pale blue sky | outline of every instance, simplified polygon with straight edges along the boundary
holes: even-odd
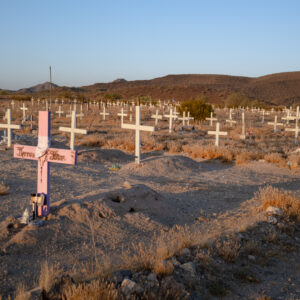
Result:
[[[150,79],[170,74],[195,73],[202,74],[222,74],[252,76],[259,76],[271,73],[300,70],[300,0],[217,0],[205,1],[197,0],[108,0],[104,1],[54,0],[0,0],[0,88],[15,89],[32,86],[49,80],[49,65],[53,70],[53,81],[59,85],[76,86],[88,85],[98,82],[108,82],[118,78],[130,80]]]

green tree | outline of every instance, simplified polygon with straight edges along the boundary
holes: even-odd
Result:
[[[210,116],[210,113],[214,111],[213,110],[212,106],[206,102],[208,100],[204,97],[200,98],[198,98],[181,102],[180,106],[179,111],[182,115],[184,111],[189,112],[190,112],[191,117],[198,121],[204,120],[205,118]]]

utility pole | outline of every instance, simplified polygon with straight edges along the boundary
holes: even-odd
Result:
[[[52,93],[52,77],[51,66],[49,67],[50,71],[50,109],[51,107]]]

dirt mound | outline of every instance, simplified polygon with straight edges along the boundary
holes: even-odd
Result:
[[[198,172],[200,168],[200,164],[197,162],[187,157],[179,155],[174,156],[167,156],[151,158],[147,160],[144,160],[140,166],[134,164],[130,164],[122,168],[122,170],[128,170],[128,169],[136,174],[146,176],[155,176],[159,175],[164,176],[170,176],[178,174],[178,172]]]
[[[78,160],[79,162],[84,161],[95,161],[103,163],[123,163],[128,162],[132,160],[132,156],[125,153],[119,150],[113,149],[95,149],[91,150],[87,150],[79,151],[78,156]]]

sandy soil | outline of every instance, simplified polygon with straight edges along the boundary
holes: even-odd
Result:
[[[10,189],[9,195],[1,196],[0,223],[0,294],[6,295],[13,292],[18,282],[25,282],[29,289],[36,287],[42,263],[47,260],[51,263],[58,263],[66,271],[73,271],[88,265],[95,254],[92,239],[94,233],[97,255],[101,262],[109,256],[117,265],[121,257],[122,250],[140,242],[151,241],[157,232],[166,231],[176,225],[196,225],[204,232],[219,235],[231,231],[239,231],[245,224],[254,225],[262,219],[261,215],[253,215],[251,208],[261,205],[251,200],[260,187],[270,185],[300,193],[300,169],[294,171],[261,161],[252,162],[241,166],[229,163],[199,159],[195,160],[180,154],[173,155],[158,151],[144,154],[141,166],[135,165],[133,155],[118,150],[87,147],[79,147],[78,166],[70,166],[51,164],[51,212],[44,226],[37,228],[25,227],[7,228],[8,224],[21,215],[26,207],[30,209],[30,194],[36,190],[36,173],[37,163],[33,161],[14,159],[11,150],[6,150],[2,147],[0,151],[0,177]],[[262,282],[250,288],[246,285],[239,290],[242,296],[258,293],[262,290],[272,293],[278,289],[272,283],[279,285],[288,285],[287,278],[293,278],[294,288],[289,286],[288,290],[276,296],[280,299],[292,291],[300,299],[300,260],[291,255],[286,261],[274,264],[272,273],[265,275]],[[66,147],[64,138],[57,136],[52,141],[52,147]],[[36,144],[36,138],[28,135],[20,143]],[[121,166],[119,171],[110,170],[112,163]]]

